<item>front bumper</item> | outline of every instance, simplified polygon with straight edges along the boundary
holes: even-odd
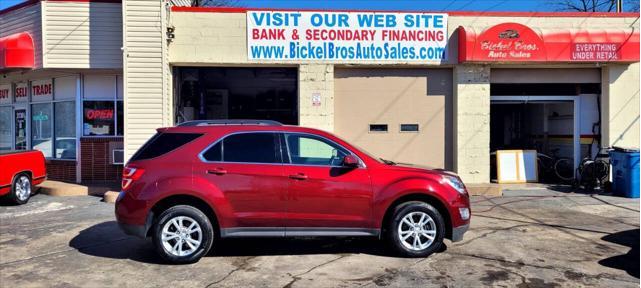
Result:
[[[466,224],[461,226],[455,227],[452,230],[452,234],[451,241],[454,242],[458,242],[463,240],[463,236],[466,231],[468,230],[469,226],[469,224]]]

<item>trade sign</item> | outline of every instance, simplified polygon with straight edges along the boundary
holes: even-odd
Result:
[[[47,79],[45,80],[37,80],[31,82],[31,89],[32,101],[49,101],[53,99],[53,83],[52,79]]]
[[[247,11],[248,60],[299,60],[340,62],[375,61],[416,62],[440,62],[447,59],[446,46],[448,41],[447,24],[447,14],[437,13],[385,13],[363,12],[321,12]]]

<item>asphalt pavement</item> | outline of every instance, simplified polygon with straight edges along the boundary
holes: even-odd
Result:
[[[307,287],[474,287],[485,286],[508,287],[639,287],[639,200],[615,197],[563,192],[545,189],[507,191],[503,197],[472,197],[472,226],[462,242],[454,243],[447,241],[444,250],[428,258],[410,259],[395,257],[379,240],[352,238],[241,239],[221,241],[215,244],[214,251],[197,263],[188,265],[170,265],[162,262],[155,254],[151,242],[127,236],[118,229],[113,212],[113,205],[91,196],[57,197],[36,195],[24,206],[0,206],[0,287]]]

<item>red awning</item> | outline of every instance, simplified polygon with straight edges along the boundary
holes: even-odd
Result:
[[[472,30],[459,27],[459,62],[639,62],[639,33],[632,30],[572,30],[538,31],[519,23],[502,23],[486,29],[479,34]]]
[[[30,69],[34,68],[34,45],[33,40],[30,34],[26,32],[13,34],[2,38],[0,38],[0,70],[5,69]]]

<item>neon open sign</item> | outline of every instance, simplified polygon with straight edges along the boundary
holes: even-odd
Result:
[[[114,112],[113,109],[88,109],[86,110],[85,111],[85,117],[89,120],[112,120]]]

